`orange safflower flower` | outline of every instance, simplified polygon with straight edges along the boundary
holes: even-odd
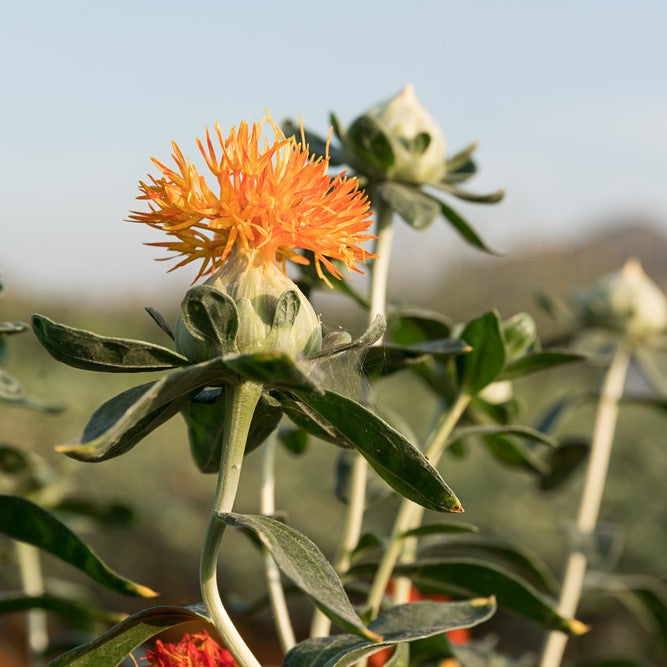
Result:
[[[215,640],[210,637],[205,630],[191,635],[186,633],[180,642],[175,644],[167,643],[157,640],[155,648],[147,651],[145,660],[150,661],[150,667],[238,667],[230,652],[221,647]]]
[[[204,144],[197,138],[197,145],[216,183],[214,191],[176,144],[172,143],[177,170],[172,170],[156,159],[151,159],[162,175],[148,183],[140,181],[138,199],[148,201],[149,211],[132,211],[129,219],[168,232],[174,240],[147,244],[164,247],[185,257],[174,268],[196,261],[202,261],[197,278],[218,270],[233,253],[246,257],[249,263],[275,262],[284,269],[288,259],[298,264],[310,263],[297,249],[312,251],[317,274],[326,281],[322,267],[337,279],[343,276],[332,260],[341,261],[347,269],[363,272],[355,265],[371,256],[360,244],[374,236],[366,232],[371,223],[368,197],[360,190],[357,178],[347,178],[344,173],[334,177],[327,174],[328,158],[310,156],[305,139],[287,138],[271,118],[266,117],[275,134],[273,144],[266,140],[260,149],[261,122],[250,126],[244,121],[224,139],[219,124],[215,124],[215,137],[219,146],[219,156],[208,128]]]

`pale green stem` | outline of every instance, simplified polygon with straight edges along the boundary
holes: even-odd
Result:
[[[39,550],[34,546],[21,542],[15,542],[15,548],[19,569],[22,591],[29,596],[38,596],[44,593],[44,585]],[[27,612],[27,631],[28,657],[29,665],[36,667],[45,664],[44,654],[48,646],[48,640],[47,619],[45,611],[40,609],[32,609]]]
[[[259,663],[232,622],[222,602],[217,581],[217,565],[221,542],[226,525],[216,516],[216,512],[231,512],[237,492],[250,423],[262,389],[261,385],[249,381],[243,384],[227,388],[225,392],[225,419],[220,467],[215,499],[207,527],[200,562],[200,583],[203,601],[226,647],[233,655],[240,667],[262,667]]]
[[[264,561],[267,586],[275,624],[282,650],[286,653],[296,644],[295,637],[286,602],[282,585],[280,571],[271,555],[266,551],[264,555]],[[275,514],[275,460],[277,445],[277,438],[273,434],[264,445],[261,473],[261,494],[260,509],[262,514],[269,516]]]
[[[619,345],[606,374],[597,408],[589,460],[580,503],[576,526],[579,537],[585,542],[586,538],[594,533],[604,491],[614,436],[620,400],[622,396],[631,355],[623,345]],[[563,616],[571,619],[575,615],[583,587],[587,564],[587,558],[580,545],[574,543],[571,548],[565,571],[558,609]],[[540,667],[558,667],[561,663],[568,639],[567,634],[553,631],[548,635],[543,651]]]
[[[421,521],[424,511],[423,507],[407,499],[403,499],[396,517],[389,544],[379,564],[368,598],[368,604],[371,608],[373,618],[378,615],[385,592],[397,561],[402,552],[405,540],[400,537],[407,531],[417,526]],[[447,446],[449,436],[465,410],[470,400],[470,396],[466,394],[460,394],[448,411],[443,414],[426,447],[424,453],[429,461],[435,468]]]
[[[352,552],[357,545],[361,534],[365,509],[365,501],[368,472],[368,464],[360,454],[356,454],[353,461],[351,473],[348,504],[339,548],[334,561],[335,570],[342,574],[349,570]],[[369,324],[379,315],[386,316],[386,298],[388,277],[394,230],[392,222],[393,211],[379,199],[376,206],[377,236],[374,252],[376,256],[371,267],[371,278]],[[328,636],[331,622],[319,609],[314,614],[311,629],[311,637]],[[382,344],[382,338],[374,344]]]

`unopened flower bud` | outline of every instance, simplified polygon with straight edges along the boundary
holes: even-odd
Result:
[[[372,120],[389,140],[393,158],[380,174],[373,174],[396,180],[414,183],[438,182],[444,175],[446,170],[446,139],[442,130],[420,103],[416,96],[413,86],[409,83],[399,93],[389,100],[371,108],[351,125],[348,134],[353,134],[355,125],[363,124],[366,118]]]
[[[667,299],[664,294],[646,274],[636,259],[627,261],[622,270],[606,275],[591,289],[578,295],[576,301],[580,310],[580,318],[585,325],[612,329],[620,331],[631,337],[641,339],[665,331],[667,327]]]

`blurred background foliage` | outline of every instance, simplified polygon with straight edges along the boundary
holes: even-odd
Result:
[[[161,603],[187,604],[199,599],[197,563],[205,523],[215,484],[215,476],[199,474],[190,458],[184,422],[176,418],[158,429],[128,455],[95,467],[57,455],[52,447],[77,438],[92,411],[108,398],[128,387],[123,375],[86,373],[51,360],[31,334],[12,341],[6,361],[7,370],[20,378],[28,390],[67,405],[62,414],[42,416],[14,406],[0,412],[0,434],[46,457],[64,471],[81,494],[105,500],[116,498],[134,505],[138,514],[133,526],[90,531],[85,537],[114,568],[162,592]],[[540,290],[564,299],[605,272],[618,269],[629,256],[639,257],[647,273],[663,290],[667,290],[667,238],[647,226],[616,223],[607,232],[574,245],[527,248],[506,258],[481,257],[458,265],[449,260],[430,264],[426,283],[406,273],[390,275],[389,302],[429,307],[460,322],[495,306],[503,318],[524,310],[536,316],[540,338],[547,344],[563,335],[563,327],[540,311],[535,300]],[[565,559],[564,524],[575,515],[583,469],[552,493],[540,491],[534,475],[498,466],[481,447],[468,446],[465,458],[447,455],[439,466],[466,508],[465,521],[533,548],[558,572]],[[667,501],[664,490],[667,462],[664,450],[664,415],[640,406],[623,406],[601,518],[625,526],[625,547],[616,571],[664,574],[664,555],[667,551]],[[331,557],[343,522],[343,505],[334,497],[336,448],[311,440],[305,457],[281,450],[277,461],[277,508],[288,513],[291,524],[311,537]],[[114,336],[169,342],[142,308],[157,304],[171,322],[175,320],[180,298],[168,303],[163,294],[156,304],[138,303],[130,293],[122,302],[59,300],[21,291],[21,285],[7,285],[2,319],[28,321],[31,312],[40,312],[60,322]],[[570,643],[578,664],[600,656],[640,656],[649,664],[659,664],[643,629],[615,601],[584,598],[579,617],[597,630]],[[553,401],[581,389],[596,387],[600,373],[585,364],[574,364],[515,382],[515,394],[524,407],[524,423],[534,424]],[[247,539],[229,530],[221,570],[223,590],[238,611],[264,594],[261,560]],[[426,433],[436,405],[415,376],[404,371],[379,383],[380,402],[398,411],[420,437]],[[538,652],[544,635],[539,628],[500,613],[482,630],[499,632],[502,648],[513,654],[526,648]],[[357,335],[365,328],[365,314],[334,294],[316,293],[315,304],[326,328],[342,327]],[[260,457],[254,452],[248,456],[236,507],[239,512],[257,512]],[[558,436],[589,435],[595,406],[591,404],[568,412],[556,431]],[[3,619],[0,648],[19,655],[24,621],[18,616]],[[384,533],[390,528],[397,502],[389,500],[368,510],[366,529]],[[146,604],[99,590],[108,608],[136,611]],[[259,612],[244,629],[260,645],[268,612]],[[294,616],[299,634],[305,634],[310,618],[307,605]],[[630,373],[629,384],[634,394],[648,391],[639,373]],[[57,577],[64,566],[45,555],[46,573]],[[0,569],[0,588],[10,588],[11,567]],[[257,651],[260,660],[270,661],[276,647],[266,646]]]

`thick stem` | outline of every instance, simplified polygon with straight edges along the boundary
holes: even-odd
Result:
[[[282,650],[286,653],[295,645],[296,641],[285,598],[279,569],[269,552],[265,552],[264,561],[267,586],[275,623]],[[261,509],[261,513],[269,516],[275,514],[275,459],[277,444],[276,436],[271,436],[264,445],[262,462]]]
[[[349,500],[339,548],[333,564],[339,573],[346,573],[350,566],[351,554],[358,543],[362,528],[365,509],[365,501],[368,472],[368,464],[360,454],[356,454],[352,466]],[[379,199],[376,205],[377,235],[374,251],[376,255],[371,268],[369,324],[379,315],[386,316],[386,299],[388,276],[393,237],[393,210]],[[325,636],[329,634],[331,622],[321,611],[315,610],[311,627],[311,637]],[[382,338],[375,342],[377,346],[382,343]]]
[[[200,562],[200,583],[203,601],[224,643],[241,667],[262,667],[259,663],[232,622],[222,602],[217,582],[217,562],[225,526],[216,516],[216,512],[228,512],[232,510],[238,487],[245,448],[251,420],[262,390],[261,385],[249,381],[242,384],[227,388],[225,392],[225,420],[220,467],[214,504],[208,522]]]
[[[411,542],[401,539],[402,534],[419,524],[423,516],[424,511],[423,507],[407,499],[403,499],[396,517],[389,544],[379,564],[368,598],[368,604],[371,608],[373,617],[378,615],[387,585],[390,579],[397,561],[403,551],[405,543]],[[466,394],[460,394],[449,410],[443,414],[426,447],[424,454],[433,466],[437,465],[446,447],[448,439],[470,401],[470,397]],[[404,595],[405,584],[400,584]]]
[[[27,596],[37,596],[44,593],[44,585],[39,550],[34,546],[21,542],[15,542],[15,549],[19,568],[22,590]],[[40,609],[33,609],[27,612],[27,628],[28,662],[31,667],[38,667],[45,664],[44,654],[48,646],[48,640],[47,619],[45,611]]]
[[[590,454],[576,525],[579,536],[584,538],[593,534],[595,530],[605,486],[620,402],[622,396],[630,360],[630,355],[623,345],[619,345],[605,376],[597,409]],[[571,617],[575,615],[583,587],[588,558],[575,543],[571,549],[566,566],[558,609],[563,616]],[[548,635],[539,667],[558,667],[561,663],[568,639],[566,634],[554,631]]]

